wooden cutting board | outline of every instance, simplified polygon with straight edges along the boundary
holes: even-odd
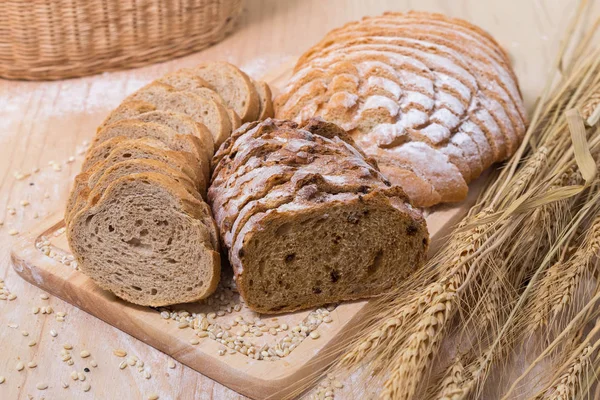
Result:
[[[365,314],[368,305],[367,301],[350,302],[330,307],[331,323],[322,322],[314,329],[320,334],[317,339],[305,338],[288,355],[277,360],[255,360],[237,351],[220,355],[223,345],[208,337],[201,339],[198,345],[191,345],[189,340],[195,337],[195,332],[189,328],[179,329],[177,321],[162,318],[158,310],[126,303],[95,285],[91,280],[68,264],[70,253],[64,231],[64,224],[61,214],[48,217],[34,230],[24,237],[12,250],[11,257],[15,271],[26,280],[54,295],[80,308],[127,333],[164,352],[180,362],[244,395],[257,399],[278,398],[291,393],[304,381],[311,378],[311,374],[330,361],[336,354],[336,345],[342,342]],[[462,219],[485,185],[488,175],[484,175],[470,185],[469,198],[457,205],[447,205],[428,210],[427,221],[432,240],[431,254],[438,249],[453,226]],[[261,319],[268,326],[287,324],[291,328],[310,318],[315,310],[273,316],[257,314],[243,306],[240,311],[233,310],[215,318],[216,322],[222,326],[235,325],[235,319],[240,316],[247,320]],[[284,339],[289,330],[282,330],[274,335],[267,333],[260,337],[253,337],[252,342],[258,347],[269,345],[273,347]],[[264,77],[275,89],[288,78],[291,69],[289,64]],[[208,313],[217,311],[216,307],[206,304],[187,304],[171,308],[176,311],[185,310],[191,313]],[[228,289],[220,288],[212,297],[217,300]],[[239,304],[239,298],[235,295],[232,302]],[[232,333],[239,330],[239,325],[230,329]],[[228,271],[224,271],[225,280],[229,279]]]

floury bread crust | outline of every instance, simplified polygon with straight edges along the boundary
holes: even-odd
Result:
[[[102,287],[135,304],[151,306],[158,306],[195,301],[206,297],[216,290],[220,272],[220,260],[219,253],[211,242],[216,233],[207,209],[171,178],[157,173],[129,174],[111,183],[101,197],[74,216],[68,228],[69,243],[82,271]]]
[[[349,23],[328,33],[322,41],[311,48],[299,59],[288,85],[275,101],[275,117],[301,122],[317,115],[346,129],[368,156],[376,159],[383,173],[395,184],[402,186],[416,206],[427,207],[440,203],[462,201],[468,193],[468,184],[494,163],[510,157],[522,141],[526,126],[526,116],[522,98],[507,55],[491,36],[466,21],[424,12],[390,13]]]
[[[248,306],[257,312],[270,313],[287,312],[328,303],[375,296],[392,287],[424,263],[429,240],[425,221],[419,212],[411,207],[402,189],[387,182],[372,161],[366,159],[343,130],[333,124],[313,119],[300,129],[294,122],[267,119],[261,123],[246,124],[233,134],[217,153],[213,161],[215,168],[208,196],[223,243],[227,247],[239,290]]]

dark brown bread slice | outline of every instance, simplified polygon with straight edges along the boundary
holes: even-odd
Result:
[[[341,129],[331,124],[315,120],[299,129],[293,122],[270,120],[244,126],[226,142],[215,156],[216,168],[208,195],[224,243],[228,248],[239,289],[248,305],[258,312],[285,312],[320,304],[375,295],[388,288],[385,276],[393,276],[400,279],[423,263],[428,242],[427,232],[423,217],[408,204],[404,192],[398,187],[392,187],[353,144],[351,138]],[[257,143],[270,141],[284,143],[266,154],[247,158],[243,151]],[[289,286],[294,280],[298,290],[292,293]],[[368,270],[372,271],[373,281],[363,272]],[[325,231],[328,239],[318,236]],[[250,246],[256,254],[248,254]],[[357,271],[355,280],[351,271]],[[278,250],[268,251],[269,246]],[[238,175],[237,170],[246,171]]]
[[[201,207],[202,203],[188,194],[178,183],[161,174],[145,173],[125,176],[113,182],[98,201],[79,212],[68,227],[67,234],[70,246],[81,270],[99,285],[126,300],[136,304],[148,306],[162,306],[199,300],[208,296],[217,288],[220,272],[220,259],[218,250],[210,242],[210,228],[205,222],[206,217]]]
[[[248,122],[256,120],[259,116],[260,100],[259,96],[252,82],[248,76],[238,68],[233,65],[226,62],[211,62],[202,64],[190,70],[196,75],[199,76],[213,86],[217,93],[224,99],[226,104],[231,108],[239,115],[243,122]]]
[[[249,308],[262,313],[288,312],[329,303],[375,296],[393,288],[424,263],[428,242],[428,235],[424,221],[419,213],[407,206],[403,199],[381,191],[374,191],[367,194],[345,194],[330,195],[331,199],[309,204],[291,203],[265,213],[257,213],[245,224],[229,254],[236,274],[237,287]]]

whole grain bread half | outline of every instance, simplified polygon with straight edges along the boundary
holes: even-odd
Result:
[[[220,149],[213,160],[215,170],[208,196],[223,242],[227,248],[239,290],[249,308],[262,313],[287,312],[335,302],[376,296],[393,287],[424,263],[429,241],[426,223],[420,212],[412,207],[402,189],[389,183],[378,170],[375,163],[366,159],[347,134],[335,125],[312,119],[302,128],[292,122],[268,119],[263,122],[243,125]]]
[[[193,197],[175,181],[163,174],[149,172],[127,175],[112,182],[97,201],[93,202],[74,216],[67,230],[69,244],[81,270],[103,288],[132,303],[148,306],[162,306],[199,300],[208,296],[216,289],[220,274],[220,258],[218,250],[211,241],[211,230],[215,227],[207,222],[205,208],[201,207],[201,202]]]

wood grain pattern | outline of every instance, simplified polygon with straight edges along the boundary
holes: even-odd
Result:
[[[241,23],[236,32],[224,41],[200,53],[146,68],[59,82],[39,83],[0,81],[0,221],[5,222],[0,228],[0,276],[18,297],[12,301],[0,301],[0,336],[2,343],[0,374],[6,377],[6,382],[0,386],[0,399],[55,398],[113,398],[144,399],[151,393],[159,394],[161,399],[235,399],[243,397],[197,372],[178,363],[175,369],[167,369],[168,356],[90,315],[54,297],[46,301],[39,299],[40,290],[19,278],[10,266],[9,251],[18,238],[7,234],[12,228],[25,233],[37,225],[44,216],[61,211],[73,177],[80,167],[81,156],[72,163],[65,163],[83,140],[91,138],[95,128],[105,114],[136,88],[167,72],[206,60],[228,60],[241,66],[255,76],[296,56],[316,42],[330,29],[365,15],[375,15],[384,11],[417,9],[442,12],[467,19],[490,31],[511,54],[526,102],[530,109],[543,84],[564,28],[576,5],[573,0],[508,0],[486,1],[469,0],[443,1],[380,0],[374,3],[357,0],[247,0]],[[60,362],[60,349],[64,342],[71,342],[78,351],[86,347],[100,366],[87,375],[93,390],[84,394],[81,384],[70,380],[69,375],[73,369],[81,370],[88,363],[77,356],[73,368]],[[120,370],[111,349],[121,347],[143,359],[152,372],[152,379],[146,380],[135,369]],[[66,321],[58,324],[52,316],[33,315],[30,308],[47,304],[67,314]],[[348,393],[355,392],[355,398],[361,398],[363,382],[345,382]],[[15,366],[19,360],[37,362],[38,368],[16,372]],[[15,180],[14,171],[30,172],[38,166],[42,169],[27,179]],[[36,390],[36,384],[44,380],[50,387],[44,392]],[[61,163],[61,171],[54,171],[47,163],[52,160]],[[71,388],[62,389],[60,379],[70,381]],[[597,16],[600,4],[596,3],[590,18]],[[26,346],[32,338],[39,343],[33,347]],[[55,339],[48,334],[53,329],[59,333]],[[12,216],[6,206],[15,207],[16,213]],[[31,204],[23,207],[18,204],[27,199]],[[22,329],[29,331],[29,338],[21,335]],[[18,329],[8,328],[12,323],[20,325]]]

